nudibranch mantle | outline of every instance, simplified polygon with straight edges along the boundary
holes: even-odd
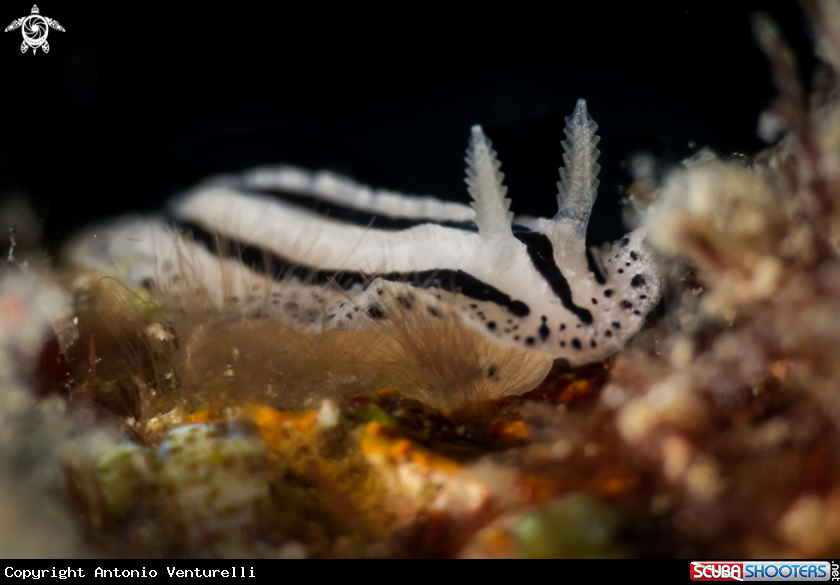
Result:
[[[263,167],[239,175],[214,178],[177,197],[169,207],[169,218],[125,218],[74,240],[69,253],[75,263],[98,268],[122,262],[123,276],[134,283],[153,282],[155,287],[192,293],[197,282],[212,303],[222,310],[232,298],[246,315],[274,318],[302,332],[385,327],[397,312],[423,311],[434,318],[457,320],[496,343],[579,364],[600,360],[619,350],[639,328],[660,297],[660,281],[655,262],[643,242],[643,230],[633,231],[595,258],[599,274],[590,271],[584,236],[598,188],[597,129],[582,98],[566,121],[564,167],[560,168],[556,216],[515,224],[497,156],[480,126],[472,126],[467,158],[467,188],[473,200],[469,206],[371,189],[328,172],[311,173],[292,167]],[[192,238],[183,238],[179,232],[191,232]]]

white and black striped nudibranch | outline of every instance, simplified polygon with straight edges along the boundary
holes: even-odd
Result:
[[[396,312],[423,311],[435,318],[456,319],[497,343],[579,364],[599,360],[619,350],[637,330],[660,296],[659,276],[639,229],[627,235],[594,261],[598,272],[591,272],[585,244],[586,228],[597,192],[597,125],[588,115],[585,101],[581,99],[567,121],[556,217],[514,225],[500,164],[480,126],[473,126],[466,161],[471,206],[374,190],[327,172],[312,173],[289,167],[258,168],[242,175],[215,178],[178,197],[169,207],[170,218],[125,218],[77,239],[70,251],[75,262],[90,267],[125,266],[124,277],[136,283],[152,280],[157,288],[180,290],[184,296],[200,292],[222,310],[233,299],[249,315],[274,318],[303,332],[384,327]],[[193,238],[181,238],[178,232],[191,233]]]

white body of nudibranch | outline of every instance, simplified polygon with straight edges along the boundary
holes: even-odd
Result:
[[[591,273],[586,255],[585,234],[598,183],[596,125],[587,112],[584,99],[567,120],[556,217],[514,226],[499,162],[480,126],[473,126],[466,161],[470,206],[373,190],[328,172],[311,173],[290,167],[259,168],[241,175],[215,178],[178,197],[169,207],[170,218],[127,218],[93,231],[98,236],[77,238],[70,251],[75,262],[95,268],[117,264],[127,266],[123,276],[136,283],[152,280],[156,287],[172,289],[197,280],[219,309],[231,298],[249,315],[274,318],[302,332],[312,333],[336,329],[365,329],[387,326],[394,311],[423,311],[436,318],[457,320],[499,344],[580,364],[599,360],[619,350],[639,328],[660,295],[659,276],[639,230],[627,235],[599,258],[603,274]],[[177,231],[191,231],[193,239],[183,240]],[[179,229],[172,231],[168,220],[174,220]]]

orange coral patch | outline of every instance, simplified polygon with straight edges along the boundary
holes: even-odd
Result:
[[[315,425],[317,412],[312,410],[300,412],[288,412],[280,411],[264,406],[248,406],[243,411],[257,426],[260,435],[270,448],[276,450],[295,433],[310,433]]]
[[[490,430],[491,433],[496,436],[499,440],[510,443],[522,442],[527,440],[529,435],[528,429],[526,423],[520,420],[510,420],[498,419],[492,423]]]
[[[364,431],[360,445],[362,451],[365,455],[379,457],[394,463],[405,462],[412,462],[420,466],[446,472],[455,472],[462,466],[457,462],[437,454],[407,439],[398,437],[386,427],[379,423],[371,422],[366,425]]]

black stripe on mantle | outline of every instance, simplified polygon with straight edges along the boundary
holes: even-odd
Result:
[[[264,189],[248,189],[247,193],[269,197],[290,205],[309,211],[330,220],[365,227],[369,227],[385,230],[400,230],[431,223],[445,227],[460,229],[476,230],[474,222],[439,221],[429,218],[420,218],[390,217],[330,201],[321,198],[316,195],[295,194],[279,189],[262,188]]]
[[[539,232],[529,230],[525,231],[518,230],[513,233],[517,239],[526,245],[527,252],[534,267],[546,281],[565,308],[577,316],[583,324],[588,325],[593,323],[592,313],[587,309],[577,306],[573,301],[571,287],[554,260],[552,244],[548,237]]]
[[[443,269],[408,272],[396,272],[369,274],[363,272],[322,270],[292,262],[287,258],[254,245],[242,242],[223,235],[216,236],[198,224],[185,222],[175,222],[174,227],[180,232],[191,235],[195,242],[204,244],[207,249],[224,258],[236,259],[256,272],[278,280],[297,278],[303,283],[324,285],[333,281],[346,290],[357,284],[365,286],[377,277],[390,281],[407,283],[420,288],[439,288],[480,301],[492,302],[505,308],[516,317],[525,317],[530,314],[530,308],[523,302],[512,298],[500,290],[461,270]]]
[[[276,280],[287,278],[298,278],[301,282],[324,285],[329,282],[335,282],[345,290],[357,284],[365,286],[376,277],[391,281],[408,283],[419,288],[442,288],[477,300],[493,302],[519,317],[530,315],[530,309],[524,302],[512,299],[509,295],[462,270],[438,269],[413,272],[395,272],[372,274],[362,272],[322,270],[297,263],[260,247],[224,236],[217,237],[198,224],[191,222],[174,221],[175,227],[180,231],[191,233],[194,240],[203,243],[207,248],[224,257],[238,259],[258,273],[265,274]],[[570,286],[554,259],[552,242],[543,234],[519,225],[512,225],[513,236],[524,244],[533,266],[549,285],[564,307],[577,316],[584,325],[593,324],[592,312],[574,303]],[[478,228],[470,221],[467,225],[453,224],[448,227],[476,232]],[[408,227],[426,222],[417,221]],[[308,201],[312,198],[300,196]]]

